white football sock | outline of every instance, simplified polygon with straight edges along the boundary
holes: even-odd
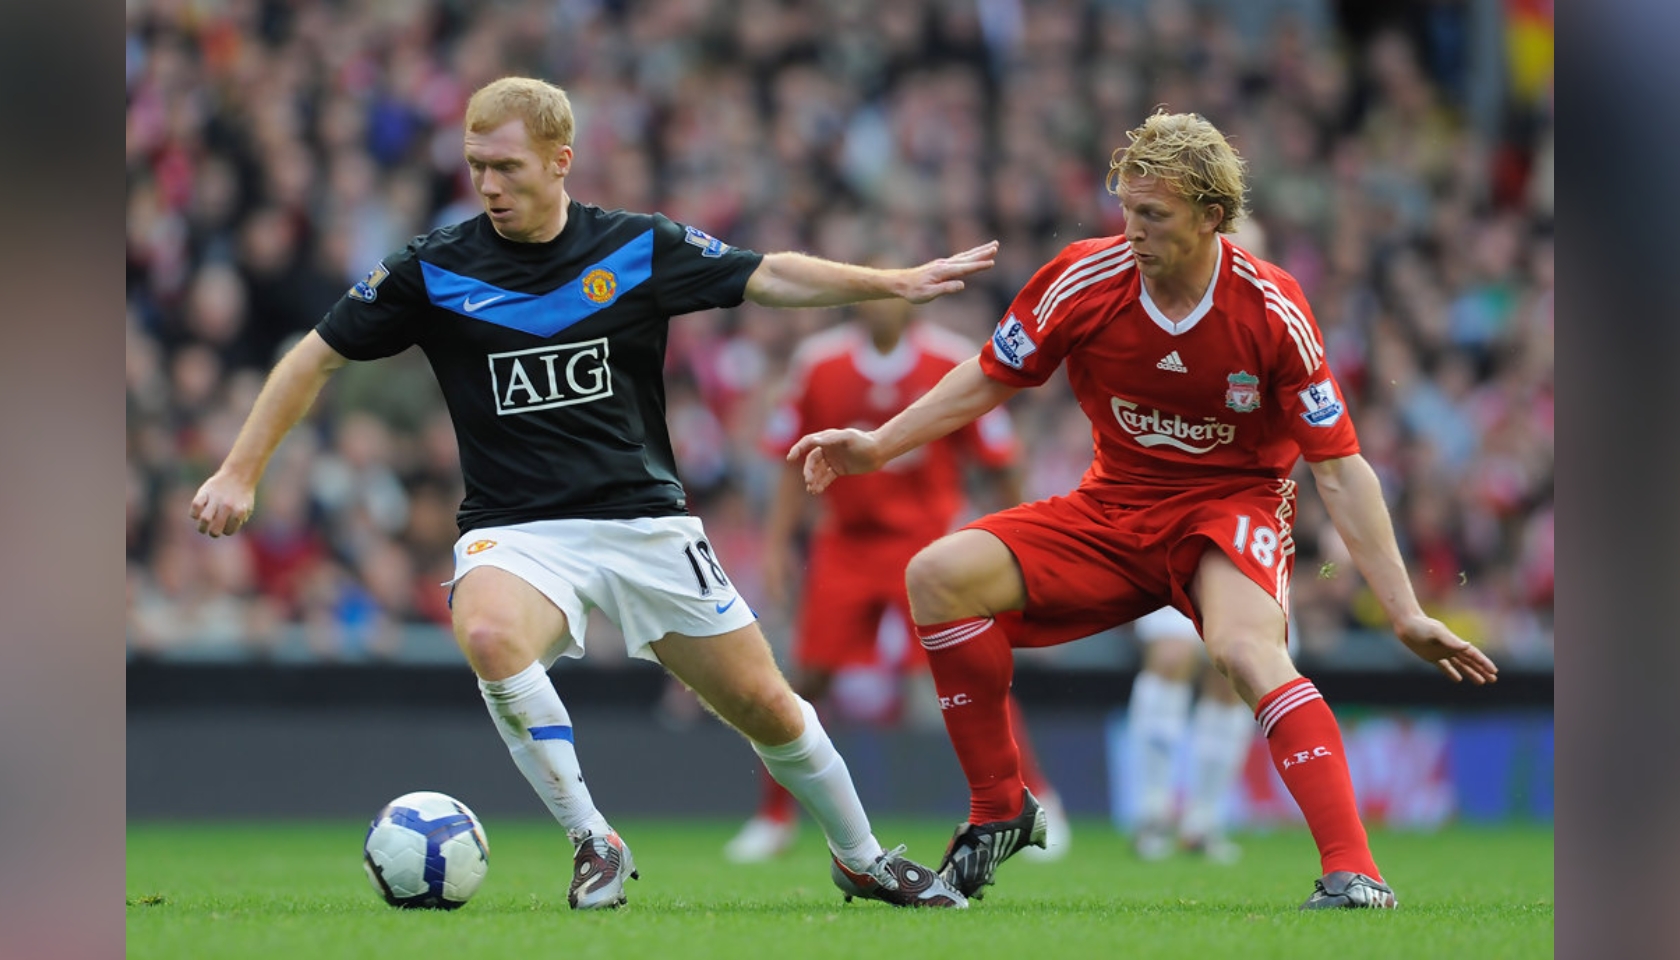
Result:
[[[1225,704],[1204,697],[1197,702],[1191,724],[1191,767],[1188,800],[1180,833],[1192,837],[1206,837],[1224,833],[1225,805],[1243,766],[1258,728],[1251,712],[1243,703]]]
[[[569,832],[581,830],[603,833],[611,829],[595,806],[584,781],[574,746],[571,719],[541,662],[535,662],[518,673],[498,681],[479,680],[480,691],[516,765],[554,816]]]
[[[771,775],[796,798],[821,827],[832,852],[848,868],[861,871],[882,854],[883,848],[874,835],[846,765],[823,728],[813,707],[803,699],[798,698],[806,726],[798,738],[784,745],[768,746],[749,740]]]
[[[1138,781],[1138,824],[1163,823],[1171,818],[1174,761],[1188,726],[1191,692],[1190,684],[1168,681],[1151,672],[1143,671],[1136,676],[1128,708],[1128,740]]]

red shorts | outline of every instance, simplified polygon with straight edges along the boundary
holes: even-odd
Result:
[[[845,667],[874,666],[884,662],[878,640],[882,618],[889,609],[898,611],[905,636],[899,639],[903,652],[899,667],[907,672],[926,668],[925,652],[909,633],[911,622],[905,584],[905,570],[910,560],[928,541],[921,538],[856,538],[818,535],[811,543],[801,609],[792,655],[796,666],[832,671]]]
[[[1012,551],[1022,569],[1027,595],[1026,609],[997,617],[1015,647],[1050,646],[1085,637],[1135,619],[1169,603],[1201,625],[1187,592],[1206,549],[1220,549],[1251,579],[1288,610],[1288,587],[1293,565],[1294,481],[1239,478],[1196,488],[1130,488],[1120,503],[1106,490],[1101,501],[1079,488],[1068,495],[1023,505],[984,517],[968,525],[996,535]]]

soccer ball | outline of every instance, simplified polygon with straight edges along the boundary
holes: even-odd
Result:
[[[381,809],[371,822],[364,843],[364,868],[371,883],[389,905],[407,908],[456,909],[468,901],[483,881],[488,867],[488,843],[481,823],[465,804],[440,792],[420,791],[399,796]]]

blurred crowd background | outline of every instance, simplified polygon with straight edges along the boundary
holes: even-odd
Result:
[[[461,488],[452,427],[419,352],[344,369],[273,459],[246,532],[216,541],[196,535],[187,503],[227,450],[269,367],[349,286],[410,237],[479,212],[461,157],[461,110],[473,89],[504,74],[537,75],[567,88],[579,120],[569,192],[583,203],[665,213],[741,247],[910,264],[999,238],[999,265],[967,290],[919,312],[982,343],[1020,283],[1071,239],[1120,232],[1119,207],[1103,186],[1110,154],[1155,107],[1202,113],[1225,131],[1250,164],[1253,222],[1242,239],[1301,280],[1385,491],[1425,606],[1508,665],[1550,669],[1553,595],[1553,242],[1550,0],[1222,0],[127,0],[127,572],[131,657],[263,657],[301,661],[452,657],[445,592]],[[669,416],[691,502],[745,596],[761,596],[759,523],[778,464],[759,452],[758,436],[795,342],[846,317],[845,310],[775,311],[746,306],[676,319],[668,353]],[[1403,659],[1308,483],[1302,483],[1292,615],[1304,662],[1370,666]],[[1012,400],[1029,498],[1065,493],[1090,461],[1089,427],[1060,378]],[[1032,653],[1050,665],[1115,665],[1131,654],[1122,630],[1113,639]],[[788,611],[758,608],[775,643],[785,643]],[[611,644],[591,644],[591,663],[623,660]]]

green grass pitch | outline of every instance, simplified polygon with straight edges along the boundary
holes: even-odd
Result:
[[[1135,860],[1122,837],[1103,821],[1076,821],[1071,855],[1056,864],[1013,860],[1000,870],[998,883],[968,911],[906,911],[871,902],[846,903],[831,885],[821,836],[807,823],[793,852],[771,865],[734,866],[719,854],[735,823],[627,820],[615,824],[635,852],[642,879],[630,882],[628,907],[615,912],[577,915],[565,903],[571,851],[561,831],[550,822],[487,822],[491,868],[474,901],[454,912],[402,911],[384,906],[364,877],[360,863],[361,823],[130,824],[127,843],[127,956],[131,958],[292,958],[525,957],[685,960],[758,960],[866,956],[1051,958],[1160,957],[1374,960],[1378,958],[1550,958],[1554,895],[1552,826],[1457,827],[1436,833],[1376,832],[1372,845],[1403,906],[1394,912],[1298,912],[1319,870],[1315,851],[1304,830],[1240,836],[1246,854],[1236,866],[1220,866],[1184,857],[1150,865]],[[911,856],[935,865],[952,824],[888,819],[876,824],[884,843],[909,843]]]

